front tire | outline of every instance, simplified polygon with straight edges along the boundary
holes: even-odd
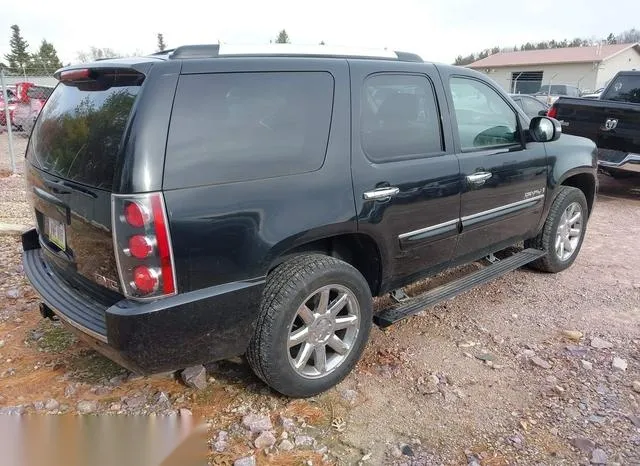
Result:
[[[525,242],[525,247],[543,250],[546,255],[531,263],[530,267],[544,272],[555,273],[565,270],[572,265],[578,254],[585,236],[588,217],[588,207],[586,199],[582,191],[574,187],[562,186],[559,193],[554,200],[542,231],[536,237]]]
[[[336,258],[316,254],[299,256],[277,267],[268,277],[262,299],[260,313],[254,335],[247,351],[247,360],[257,376],[278,392],[291,397],[309,397],[325,391],[340,382],[353,368],[359,359],[368,339],[372,322],[372,296],[366,280],[354,267]]]

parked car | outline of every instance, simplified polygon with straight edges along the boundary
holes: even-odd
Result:
[[[510,94],[510,96],[515,103],[522,109],[529,118],[532,118],[536,116],[542,116],[547,114],[549,106],[532,96],[524,94]]]
[[[526,264],[549,273],[569,268],[580,251],[596,192],[596,147],[589,139],[561,135],[560,123],[546,116],[529,119],[493,81],[471,69],[427,63],[412,53],[349,51],[327,47],[272,46],[253,51],[224,45],[187,46],[149,57],[107,60],[64,68],[55,74],[60,81],[38,118],[27,149],[26,180],[37,227],[22,236],[24,269],[35,290],[42,296],[42,316],[59,318],[105,355],[140,374],[167,371],[245,353],[254,372],[275,390],[294,397],[312,396],[333,386],[348,374],[362,354],[373,322],[383,327]],[[410,300],[397,290],[413,281],[497,253],[500,261]],[[398,303],[373,315],[372,297],[393,292]],[[523,240],[526,248],[514,249]]]
[[[580,97],[588,99],[599,99],[601,95],[604,90],[604,88],[600,88],[596,90],[597,91],[582,93]]]
[[[16,85],[16,92],[17,96],[15,106],[13,120],[14,126],[18,129],[30,134],[36,119],[44,104],[53,91],[53,87],[36,85],[29,82],[24,82]]]
[[[8,86],[6,90],[7,94],[9,111],[10,113],[9,117],[11,122],[13,120],[13,115],[15,110],[16,104],[15,88]],[[0,92],[0,126],[6,126],[7,124],[5,106],[4,97],[2,92]]]
[[[640,173],[640,71],[623,71],[615,75],[598,100],[560,98],[549,111],[549,115],[562,121],[563,128],[566,133],[586,137],[595,142],[598,148],[598,162],[601,170],[615,177],[625,177]]]
[[[543,85],[538,92],[534,94],[538,99],[550,106],[561,96],[576,97],[580,97],[580,91],[578,87],[564,84],[554,84],[550,85]]]

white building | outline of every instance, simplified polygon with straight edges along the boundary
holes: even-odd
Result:
[[[515,93],[536,93],[541,85],[560,84],[575,86],[582,90],[593,91],[603,87],[618,71],[640,69],[640,44],[628,44],[602,45],[588,47],[578,47],[509,52],[501,52],[475,62],[467,66],[486,74],[506,90]]]

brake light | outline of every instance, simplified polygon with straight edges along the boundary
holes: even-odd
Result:
[[[147,294],[151,293],[157,290],[159,282],[158,276],[159,276],[158,272],[153,269],[146,266],[137,266],[133,271],[133,283],[136,290],[142,293]]]
[[[557,107],[558,106],[554,105],[548,110],[547,115],[547,116],[553,118],[557,118]]]
[[[161,192],[136,195],[112,195],[112,228],[115,252],[122,289],[127,297],[139,299],[150,299],[176,294],[176,288],[173,256],[166,212]]]
[[[76,69],[74,70],[70,70],[61,72],[60,77],[60,81],[67,82],[72,81],[85,80],[90,79],[91,71],[90,69]]]
[[[147,209],[144,206],[134,201],[132,202],[126,202],[124,209],[124,217],[126,221],[130,226],[138,228],[142,227],[149,221],[150,215]]]
[[[143,235],[135,235],[129,238],[129,253],[134,257],[139,259],[143,259],[151,255],[153,251],[153,240]]]

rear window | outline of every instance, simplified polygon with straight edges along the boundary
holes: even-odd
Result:
[[[252,72],[186,75],[180,77],[173,108],[168,140],[164,185],[166,189],[268,178],[314,171],[322,166],[326,153],[333,103],[333,76],[326,72]]]
[[[609,100],[636,103],[640,103],[640,75],[622,75],[615,79],[614,81],[608,89],[606,94],[601,98],[604,100]]]
[[[29,88],[26,95],[30,98],[36,99],[45,100],[49,98],[53,91],[53,87],[36,86],[32,86],[34,87]]]
[[[98,86],[76,86],[59,84],[50,96],[37,121],[29,145],[27,156],[37,167],[56,176],[90,186],[107,190],[112,188],[116,160],[122,138],[133,104],[140,89],[140,85],[122,85],[118,80],[114,80],[112,87],[105,89]]]

